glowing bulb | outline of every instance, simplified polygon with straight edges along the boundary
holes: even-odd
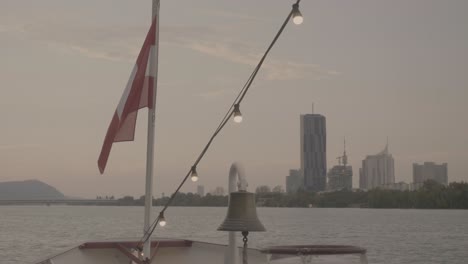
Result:
[[[303,19],[302,14],[301,16],[299,12],[299,15],[293,17],[293,20],[294,24],[299,25],[303,23]]]
[[[243,119],[242,115],[235,115],[234,117],[234,121],[237,123],[241,123]]]
[[[293,20],[294,24],[299,25],[303,23],[303,17],[300,11],[299,10],[299,5],[294,3],[292,12]]]
[[[240,105],[236,104],[235,103],[233,112],[234,118],[234,122],[239,123],[241,123],[243,119],[242,115],[240,111],[239,106]]]
[[[161,212],[159,216],[159,225],[162,227],[164,227],[167,223],[163,213]]]
[[[198,175],[197,170],[196,172],[196,168],[194,165],[191,170],[191,179],[193,182],[197,182],[199,178]]]

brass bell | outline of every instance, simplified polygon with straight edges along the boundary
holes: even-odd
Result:
[[[267,231],[263,225],[258,218],[256,211],[255,197],[254,193],[243,191],[239,191],[230,193],[229,200],[229,205],[227,214],[225,219],[223,223],[219,226],[217,230],[222,231]]]

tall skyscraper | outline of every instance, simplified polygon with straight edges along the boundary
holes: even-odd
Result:
[[[433,162],[425,162],[421,165],[413,163],[413,182],[417,189],[419,187],[427,180],[433,180],[442,184],[447,185],[448,183],[447,163],[445,163],[438,165]]]
[[[327,170],[326,159],[326,120],[324,116],[319,114],[306,114],[300,116],[300,147],[301,167],[301,171],[304,181],[304,188],[310,191],[324,191],[326,187],[326,174]]]
[[[391,154],[389,154],[388,147],[388,141],[385,149],[379,153],[375,155],[371,155],[367,156],[365,160],[362,161],[362,167],[360,170],[360,189],[367,189],[367,190],[379,187],[384,187],[388,185],[392,185],[395,183],[394,168],[394,160]]]
[[[352,166],[348,166],[348,161],[347,163],[348,158],[346,152],[346,144],[344,141],[344,149],[343,156],[337,158],[339,163],[331,169],[328,174],[328,179],[327,190],[351,190],[352,188]]]

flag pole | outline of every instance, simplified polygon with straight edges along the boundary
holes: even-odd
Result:
[[[158,50],[159,46],[158,42],[159,32],[159,4],[160,0],[152,0],[152,21],[156,16],[155,37],[155,45],[151,50],[150,57],[150,71],[153,76],[153,89],[151,94],[152,98],[151,104],[148,108],[148,123],[147,146],[146,178],[145,189],[145,200],[144,223],[144,235],[146,235],[150,228],[150,220],[153,192],[153,173],[155,130],[155,110],[156,100],[157,82]],[[151,239],[147,239],[143,247],[144,258],[150,258],[151,254]]]

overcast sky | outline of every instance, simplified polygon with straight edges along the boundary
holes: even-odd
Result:
[[[198,167],[201,183],[207,192],[218,186],[227,187],[227,174],[232,161],[240,161],[246,169],[250,190],[259,185],[284,185],[288,170],[299,168],[299,115],[311,112],[315,102],[315,112],[327,117],[327,156],[329,168],[337,163],[336,158],[343,152],[342,137],[346,136],[347,150],[354,174],[352,183],[357,187],[362,159],[383,149],[388,135],[389,149],[395,160],[396,181],[412,182],[412,162],[448,162],[449,181],[467,181],[468,147],[468,17],[468,0],[355,0],[303,0],[300,5],[305,21],[300,27],[290,23],[272,51],[241,107],[244,118],[243,124],[229,123]],[[143,195],[144,189],[146,142],[146,109],[140,112],[135,142],[114,144],[105,174],[100,176],[96,163],[107,128],[125,86],[150,23],[152,1],[98,0],[67,1],[59,0],[0,0],[0,181],[38,179],[54,186],[67,195],[85,197],[100,195]],[[288,13],[292,0],[219,1],[161,0],[160,44],[154,188],[156,196],[173,191],[197,157]],[[181,191],[196,191],[196,184],[188,182]]]

